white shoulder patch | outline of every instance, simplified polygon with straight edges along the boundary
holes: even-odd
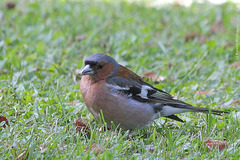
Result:
[[[107,86],[114,89],[119,90],[129,90],[131,88],[127,87],[123,87],[116,85],[106,83]]]
[[[139,96],[144,99],[148,99],[147,95],[148,93],[148,88],[149,90],[153,89],[149,86],[145,85],[143,85],[141,89],[141,93],[137,95],[139,95]]]

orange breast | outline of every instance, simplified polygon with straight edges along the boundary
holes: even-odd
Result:
[[[94,116],[95,118],[96,114],[96,113],[100,113],[99,103],[98,105],[98,103],[103,101],[105,100],[103,100],[106,95],[104,95],[104,93],[108,93],[107,90],[108,89],[104,84],[105,81],[104,80],[98,81],[96,84],[92,79],[91,81],[91,77],[87,75],[84,75],[81,80],[80,85],[80,91],[84,101],[86,105],[89,110]]]

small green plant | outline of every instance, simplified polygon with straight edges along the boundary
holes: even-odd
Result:
[[[177,5],[167,5],[160,8],[149,7],[147,0],[139,3],[123,1],[63,1],[53,0],[49,1],[31,0],[13,1],[9,8],[9,1],[3,0],[0,3],[0,115],[7,118],[9,125],[4,128],[5,122],[0,122],[0,159],[15,159],[19,158],[42,159],[157,159],[239,159],[240,151],[240,117],[240,105],[239,101],[240,93],[240,79],[239,52],[239,10],[235,4],[229,2],[221,5],[214,5],[206,2],[201,4],[193,3],[189,8]],[[129,133],[122,130],[106,130],[103,124],[93,120],[92,116],[85,107],[79,91],[79,84],[74,82],[72,70],[83,67],[84,58],[91,54],[100,52],[109,54],[121,63],[140,75],[150,72],[165,78],[149,81],[152,85],[163,90],[188,103],[197,106],[230,111],[229,115],[219,116],[191,113],[182,114],[179,116],[187,122],[183,124],[160,118],[146,128]],[[221,150],[217,148],[209,149],[205,142],[210,139],[228,142],[225,149]],[[89,125],[90,131],[89,137],[82,131],[76,131],[75,121],[77,117]]]

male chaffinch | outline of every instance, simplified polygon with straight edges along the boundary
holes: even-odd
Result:
[[[119,64],[111,57],[104,54],[94,54],[86,58],[85,62],[85,66],[81,73],[83,75],[80,84],[80,91],[84,101],[88,109],[95,118],[98,119],[102,110],[102,112],[104,119],[108,125],[112,122],[116,125],[119,125],[122,129],[132,130],[138,127],[141,128],[145,127],[148,123],[157,118],[164,117],[178,121],[185,122],[174,114],[186,112],[209,112],[209,109],[205,108],[195,107],[182,101],[174,99],[171,95],[143,81],[143,79],[133,72]],[[211,112],[218,115],[229,112],[215,110],[212,109]]]

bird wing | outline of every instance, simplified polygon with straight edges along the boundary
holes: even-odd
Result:
[[[115,76],[107,78],[107,82],[108,86],[125,94],[141,102],[154,103],[160,103],[163,105],[169,105],[171,104],[175,106],[180,105],[190,105],[178,100],[174,100],[173,96],[161,90],[156,88],[149,84],[143,81],[144,80],[133,72],[122,66],[121,66],[119,71]]]
[[[114,76],[108,78],[106,82],[107,82],[107,86],[111,88],[113,92],[117,92],[121,94],[139,102],[152,104],[153,107],[155,112],[157,113],[159,112],[161,116],[162,116],[182,122],[184,121],[179,118],[175,114],[192,111],[201,112],[207,112],[210,110],[206,108],[195,107],[182,101],[174,99],[175,98],[171,95],[161,90],[156,88],[149,84],[143,81],[144,80],[133,72],[122,66],[120,66],[120,69],[118,73]],[[225,113],[226,112],[216,110],[212,110],[212,113],[219,114]]]

